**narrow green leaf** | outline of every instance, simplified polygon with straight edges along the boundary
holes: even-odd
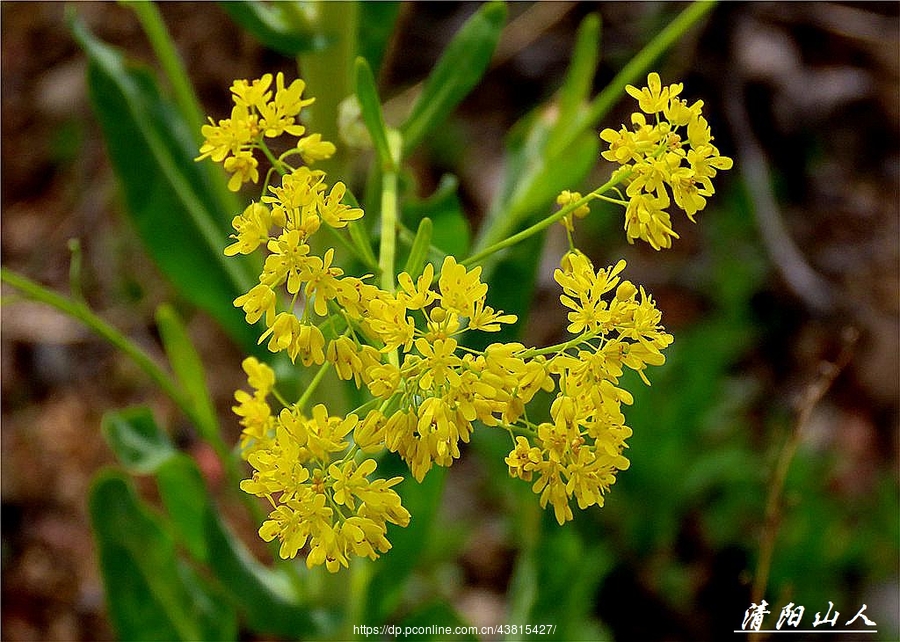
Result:
[[[504,25],[506,14],[505,4],[492,2],[481,7],[466,23],[453,39],[426,80],[423,89],[401,129],[403,137],[403,157],[408,156],[430,131],[442,123],[452,111],[478,83],[486,71]]]
[[[387,129],[384,119],[374,77],[367,61],[361,57],[357,57],[355,63],[355,87],[360,106],[362,118],[371,137],[382,171],[394,171],[395,164],[391,154],[388,139]]]
[[[72,31],[89,58],[88,83],[93,108],[103,131],[109,155],[124,195],[128,214],[150,255],[183,297],[208,312],[248,351],[256,348],[255,334],[232,304],[234,298],[251,287],[254,281],[249,263],[242,257],[225,258],[222,251],[229,233],[228,224],[234,213],[222,210],[205,174],[193,160],[197,153],[191,134],[173,106],[163,98],[152,74],[146,69],[129,64],[118,51],[94,38],[80,21],[73,20]]]
[[[232,598],[251,629],[260,634],[288,637],[294,639],[323,639],[337,626],[337,619],[334,613],[320,609],[314,610],[302,602],[295,587],[285,574],[266,568],[253,558],[246,548],[229,530],[216,512],[209,510],[205,513],[207,541],[210,565],[217,578]]]
[[[372,241],[365,226],[365,223],[357,221],[350,221],[347,226],[348,231],[352,241],[366,265],[370,269],[377,269],[378,262],[372,249]]]
[[[199,577],[177,559],[173,540],[164,527],[159,517],[149,510],[137,496],[130,482],[120,473],[105,470],[95,480],[90,491],[89,507],[107,599],[110,618],[120,638],[126,640],[231,640],[237,635],[235,614]]]
[[[330,44],[329,38],[316,31],[311,23],[305,20],[301,8],[294,9],[285,5],[295,3],[266,3],[244,0],[231,0],[218,3],[232,20],[256,38],[260,43],[286,56],[293,57],[299,54],[323,50]]]
[[[579,126],[577,115],[588,103],[598,62],[600,50],[600,32],[601,20],[598,14],[590,14],[582,20],[577,33],[575,46],[565,80],[559,91],[559,118],[551,134],[548,150],[552,156],[556,151],[556,140],[570,140],[560,133]]]
[[[360,2],[360,24],[365,26],[358,34],[359,44],[359,54],[368,61],[374,73],[377,74],[395,26],[401,7],[401,3],[393,1],[381,1],[377,2]]]
[[[430,218],[424,216],[419,223],[416,235],[413,241],[407,261],[404,270],[407,273],[413,278],[417,278],[421,273],[427,258],[433,230],[433,225]]]
[[[127,410],[106,412],[101,420],[101,430],[107,443],[120,462],[128,471],[138,474],[151,474],[163,463],[176,456],[177,452],[167,434],[160,429],[149,409],[144,406]]]
[[[156,320],[164,348],[172,368],[193,410],[193,418],[198,423],[196,427],[202,438],[217,446],[221,441],[220,430],[214,406],[208,390],[205,372],[201,361],[182,322],[172,306],[164,304],[157,307]]]

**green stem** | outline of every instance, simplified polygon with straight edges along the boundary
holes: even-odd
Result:
[[[71,300],[7,268],[0,268],[0,279],[20,291],[28,298],[48,305],[76,319],[98,335],[108,341],[127,356],[156,383],[181,410],[184,414],[197,423],[198,419],[186,399],[169,376],[149,355],[116,329],[91,311],[86,304]]]
[[[325,362],[319,369],[313,379],[307,387],[301,397],[296,404],[298,409],[303,413],[317,387],[323,379],[327,371],[330,366],[330,362]]]
[[[172,88],[174,100],[183,118],[189,125],[196,142],[202,142],[200,127],[205,121],[204,115],[180,57],[174,45],[157,7],[154,3],[143,0],[125,3],[136,15]]]
[[[636,55],[629,61],[592,102],[582,118],[585,127],[592,126],[604,117],[624,93],[625,86],[639,80],[659,57],[676,42],[699,20],[715,7],[716,3],[705,0],[697,0],[684,10]]]
[[[567,205],[556,212],[520,232],[493,244],[462,261],[461,265],[469,265],[480,262],[489,256],[501,250],[516,244],[547,228],[578,208],[596,199],[616,185],[627,179],[630,173],[616,172],[612,178],[603,185],[574,202]]]
[[[397,233],[399,224],[398,207],[398,176],[396,168],[400,167],[400,158],[402,147],[402,140],[398,132],[390,129],[387,133],[391,157],[394,159],[393,169],[383,169],[382,180],[381,207],[381,234],[379,252],[379,266],[381,273],[381,289],[393,293],[395,289],[395,266]],[[389,362],[395,366],[399,366],[399,356],[396,348],[388,354]]]
[[[309,117],[309,129],[322,135],[323,139],[336,143],[340,142],[337,120],[340,103],[354,92],[354,81],[353,66],[358,49],[359,11],[358,2],[329,2],[323,1],[311,4],[313,29],[327,39],[330,44],[320,51],[315,51],[298,56],[298,65],[302,75],[309,88],[309,93],[317,99],[307,108]],[[347,181],[346,171],[348,159],[344,146],[339,145],[332,158],[317,162],[317,167],[325,171],[334,180],[341,179]],[[287,16],[297,16],[298,29],[306,19],[291,3]]]
[[[580,115],[572,126],[567,126],[558,137],[554,138],[552,146],[543,151],[545,158],[553,158],[571,147],[584,132],[596,126],[622,96],[626,85],[636,81],[648,70],[656,59],[670,47],[692,26],[715,6],[715,2],[697,0],[680,14],[631,59]],[[529,209],[523,209],[520,203],[508,202],[503,206],[502,210],[491,215],[489,226],[481,231],[475,245],[476,250],[488,246],[505,237],[519,226],[523,216],[533,212]],[[509,193],[522,195],[530,193],[533,183],[541,177],[541,172],[526,172],[520,179],[520,183]]]
[[[595,337],[600,332],[596,331],[589,333],[583,334],[561,343],[541,348],[531,348],[519,354],[519,358],[528,359],[541,355],[560,353],[572,348],[588,342]]]
[[[396,241],[398,226],[398,176],[396,170],[385,170],[382,175],[381,212],[381,233],[379,255],[379,265],[381,272],[381,288],[389,292],[393,292],[395,288],[395,265]],[[388,137],[392,156],[395,160],[399,159],[401,141],[398,133],[390,130]],[[398,161],[394,167],[400,166]]]
[[[138,19],[171,86],[175,104],[182,118],[189,128],[193,138],[198,145],[204,140],[200,128],[206,121],[204,113],[183,63],[156,5],[145,0],[122,3],[133,11]],[[206,170],[215,187],[214,191],[221,205],[227,213],[236,212],[240,206],[237,199],[227,188],[227,178],[220,166]]]

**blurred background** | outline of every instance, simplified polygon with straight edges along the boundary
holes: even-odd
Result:
[[[434,535],[410,590],[442,593],[472,624],[507,624],[523,544],[515,538],[523,520],[540,519],[544,536],[529,554],[551,562],[535,565],[542,590],[533,611],[553,620],[581,618],[585,639],[648,640],[724,639],[740,626],[751,595],[773,469],[802,412],[809,413],[786,479],[766,597],[774,614],[787,602],[806,605],[807,621],[831,601],[849,619],[864,603],[883,640],[899,640],[898,403],[900,396],[900,16],[898,3],[723,3],[656,65],[664,83],[682,81],[687,99],[702,98],[720,150],[736,160],[696,225],[673,216],[680,239],[665,253],[625,242],[620,212],[597,205],[576,230],[576,240],[599,266],[627,258],[631,278],[653,292],[674,341],[667,364],[650,372],[651,388],[629,379],[636,403],[628,411],[631,469],[620,474],[604,508],[585,511],[563,529],[541,511],[527,485],[507,478],[502,455],[491,438],[477,439],[450,471]],[[111,640],[84,499],[92,476],[114,459],[99,433],[100,417],[108,410],[147,403],[203,467],[210,488],[221,493],[222,471],[173,406],[132,363],[82,326],[47,307],[22,301],[4,285],[2,315],[2,637],[11,640]],[[69,239],[81,241],[83,293],[95,311],[155,355],[162,355],[153,317],[157,304],[176,298],[122,214],[122,203],[85,90],[86,60],[65,26],[63,3],[0,4],[2,88],[2,264],[61,292],[69,288]],[[591,11],[602,16],[602,57],[594,88],[599,91],[641,47],[685,6],[680,3],[547,3],[515,3],[489,74],[412,162],[412,179],[420,196],[429,195],[447,172],[458,176],[464,208],[475,230],[501,180],[504,137],[514,123],[559,88],[580,21]],[[227,115],[231,80],[280,70],[294,78],[297,66],[238,29],[217,4],[172,2],[159,5],[208,114]],[[405,3],[378,81],[389,119],[409,106],[409,88],[422,79],[477,3]],[[244,384],[240,353],[208,317],[181,301],[231,440],[240,432],[230,412],[233,391]],[[532,344],[557,342],[566,325],[551,271],[567,245],[561,227],[548,236],[523,341]],[[109,3],[78,3],[76,10],[99,37],[152,65],[152,53],[131,11]],[[626,123],[633,104],[626,97],[603,125]],[[252,545],[256,525],[237,515],[235,526]],[[611,168],[600,159],[588,187],[605,182]],[[840,364],[834,377],[822,363]]]

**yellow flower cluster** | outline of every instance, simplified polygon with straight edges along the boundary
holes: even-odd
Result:
[[[251,82],[237,80],[230,86],[234,104],[230,118],[221,120],[217,124],[210,118],[210,123],[201,127],[205,141],[196,160],[210,158],[216,162],[224,162],[224,169],[232,174],[228,186],[231,191],[238,191],[243,183],[251,181],[256,183],[259,177],[258,163],[252,152],[262,147],[264,138],[276,138],[285,133],[300,138],[293,153],[300,154],[307,163],[330,157],[336,151],[333,144],[323,141],[318,133],[304,137],[305,127],[299,123],[298,116],[303,107],[312,103],[314,99],[302,99],[305,82],[298,78],[285,88],[283,73],[277,73],[274,94],[271,88],[273,78],[271,73]]]
[[[344,417],[331,415],[322,403],[307,411],[308,394],[290,404],[277,392],[275,371],[252,356],[242,363],[252,392],[237,390],[234,409],[242,424],[241,450],[254,472],[240,488],[269,501],[272,510],[258,532],[265,541],[280,540],[280,556],[291,559],[304,550],[308,567],[323,564],[332,572],[347,566],[352,555],[373,558],[390,549],[387,524],[406,526],[411,518],[394,488],[403,478],[378,479],[376,459],[387,450],[399,455],[419,482],[433,466],[450,466],[478,424],[503,430],[510,435],[511,450],[506,458],[510,475],[532,483],[542,507],[552,506],[559,524],[573,518],[572,501],[582,508],[603,504],[606,491],[629,462],[623,453],[630,434],[620,406],[632,403],[632,396],[618,385],[625,367],[636,371],[646,383],[645,367],[664,363],[663,351],[672,341],[649,294],[623,277],[624,260],[599,271],[576,249],[567,253],[553,276],[562,289],[561,302],[568,310],[570,339],[552,347],[530,348],[518,343],[494,343],[479,351],[469,348],[468,332],[494,332],[517,318],[489,306],[480,267],[470,267],[448,255],[439,266],[428,262],[419,273],[400,272],[393,292],[343,272],[331,248],[317,255],[309,241],[323,224],[339,230],[363,216],[363,210],[343,202],[348,191],[340,181],[329,188],[324,173],[308,166],[334,147],[298,124],[303,84],[298,80],[286,88],[280,74],[273,95],[270,77],[233,83],[235,106],[231,119],[205,126],[201,157],[230,164],[238,185],[257,171],[234,170],[243,153],[262,148],[282,178],[231,222],[235,231],[225,255],[266,252],[257,284],[234,300],[250,324],[263,323],[259,342],[307,366],[332,367],[339,378],[367,390],[372,399]],[[725,162],[698,130],[706,127],[697,106],[688,108],[676,99],[680,87],[659,88],[653,77],[640,106],[665,112],[668,119],[637,133],[616,132],[615,152],[630,169],[628,191],[635,198],[650,192],[662,199],[669,184],[677,203],[688,197],[686,211],[693,215],[713,173]],[[629,237],[642,236],[662,248],[675,233],[655,215],[654,222],[629,225]],[[659,159],[674,171],[671,158],[687,158],[693,187],[674,181],[672,170],[654,184],[649,173]],[[298,145],[275,160],[262,138],[286,133],[300,138]],[[540,392],[555,395],[547,418],[529,416],[527,407]],[[565,192],[557,202],[564,207],[583,200],[579,193]],[[686,123],[691,146],[682,145],[674,129]],[[588,214],[587,205],[573,209],[567,219],[570,234],[573,218]],[[292,167],[286,159],[299,155],[306,164]]]
[[[630,85],[625,90],[637,100],[640,111],[631,115],[632,128],[604,129],[599,136],[610,146],[601,156],[621,165],[619,172],[625,183],[627,198],[625,228],[629,243],[638,237],[648,242],[656,249],[671,247],[672,238],[679,238],[672,226],[668,209],[673,199],[693,222],[696,213],[705,207],[707,197],[715,193],[711,180],[719,170],[729,170],[733,164],[732,159],[721,155],[714,145],[709,125],[701,112],[703,101],[699,100],[690,105],[679,97],[683,88],[681,82],[663,88],[658,73],[648,74],[647,86],[640,89]]]
[[[255,394],[238,391],[235,396],[239,403],[234,409],[242,418],[244,429],[243,443],[253,446],[246,450],[248,461],[257,470],[251,479],[242,481],[241,488],[248,493],[267,498],[274,509],[260,529],[259,534],[266,542],[278,538],[281,543],[280,556],[292,559],[308,543],[307,567],[323,564],[332,572],[348,565],[348,556],[355,555],[373,559],[392,548],[386,537],[387,523],[407,526],[411,515],[402,507],[399,495],[391,488],[403,478],[369,480],[377,467],[375,460],[368,458],[359,463],[347,456],[335,461],[335,454],[347,451],[350,444],[345,439],[358,423],[358,418],[352,414],[345,418],[329,417],[324,405],[315,405],[309,418],[296,407],[284,408],[277,417],[272,415],[267,399],[275,380],[273,370],[250,356],[243,365]]]
[[[557,393],[550,409],[550,420],[536,425],[524,424],[526,435],[515,436],[515,447],[506,459],[511,475],[530,482],[536,473],[533,491],[540,494],[541,507],[552,505],[559,524],[573,518],[569,500],[574,498],[581,509],[604,503],[603,495],[615,480],[616,471],[629,467],[629,460],[622,454],[632,430],[625,425],[621,404],[632,404],[632,395],[617,386],[625,366],[634,370],[648,383],[643,371],[647,365],[661,365],[665,360],[662,351],[673,341],[660,324],[661,316],[651,297],[620,276],[625,267],[625,260],[597,272],[584,254],[574,251],[563,256],[562,268],[555,271],[554,278],[562,288],[561,302],[570,309],[568,330],[575,338],[554,348],[546,367],[556,380]],[[548,353],[547,348],[530,353]]]

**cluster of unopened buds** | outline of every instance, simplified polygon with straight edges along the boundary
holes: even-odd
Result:
[[[492,343],[482,350],[469,348],[468,333],[497,331],[517,318],[489,307],[480,268],[447,256],[439,266],[428,262],[413,273],[399,272],[392,290],[370,283],[371,275],[351,276],[336,265],[334,248],[317,255],[313,238],[323,225],[342,231],[363,216],[340,181],[329,188],[324,172],[310,166],[334,153],[335,147],[299,124],[300,110],[313,99],[303,99],[304,82],[296,80],[286,87],[280,73],[273,90],[271,74],[253,82],[236,81],[231,89],[235,105],[230,118],[205,126],[200,158],[212,157],[232,173],[231,188],[259,180],[254,152],[261,149],[281,178],[232,221],[235,233],[225,255],[267,252],[257,284],[235,300],[251,325],[263,320],[261,339],[272,353],[286,352],[292,362],[319,367],[319,374],[298,401],[288,402],[277,390],[274,369],[251,356],[243,364],[251,391],[237,390],[235,411],[242,425],[241,452],[255,472],[240,485],[244,491],[267,499],[272,509],[259,531],[263,540],[279,539],[281,557],[292,558],[304,550],[308,567],[324,564],[331,572],[347,566],[352,555],[373,558],[389,550],[387,524],[406,526],[411,518],[394,488],[403,477],[379,478],[377,462],[386,450],[400,455],[418,482],[435,466],[451,466],[476,428],[507,431],[511,449],[506,459],[510,475],[532,483],[542,507],[551,506],[560,525],[573,518],[572,507],[603,506],[605,494],[629,461],[623,454],[630,431],[621,408],[633,399],[618,383],[625,369],[635,370],[646,383],[645,368],[665,362],[663,351],[672,341],[650,294],[623,277],[624,261],[599,269],[572,245],[554,274],[568,312],[570,339],[556,345],[536,348],[516,343]],[[633,130],[601,132],[611,149],[602,155],[623,164],[617,175],[625,188],[628,239],[643,238],[656,248],[669,246],[674,235],[667,215],[668,191],[691,218],[713,190],[709,179],[731,162],[716,151],[698,103],[689,107],[679,99],[680,85],[661,88],[657,74],[650,74],[648,89],[628,88],[654,123],[635,113]],[[346,416],[334,416],[322,403],[308,408],[313,388],[327,368],[367,393],[368,400]],[[599,189],[585,198],[571,191],[561,194],[557,216],[572,232],[572,216],[587,215],[587,201],[604,197]],[[285,134],[299,138],[296,145],[276,159],[264,141]],[[554,396],[547,417],[529,415],[528,406],[540,392]],[[676,132],[687,126],[686,142]]]

